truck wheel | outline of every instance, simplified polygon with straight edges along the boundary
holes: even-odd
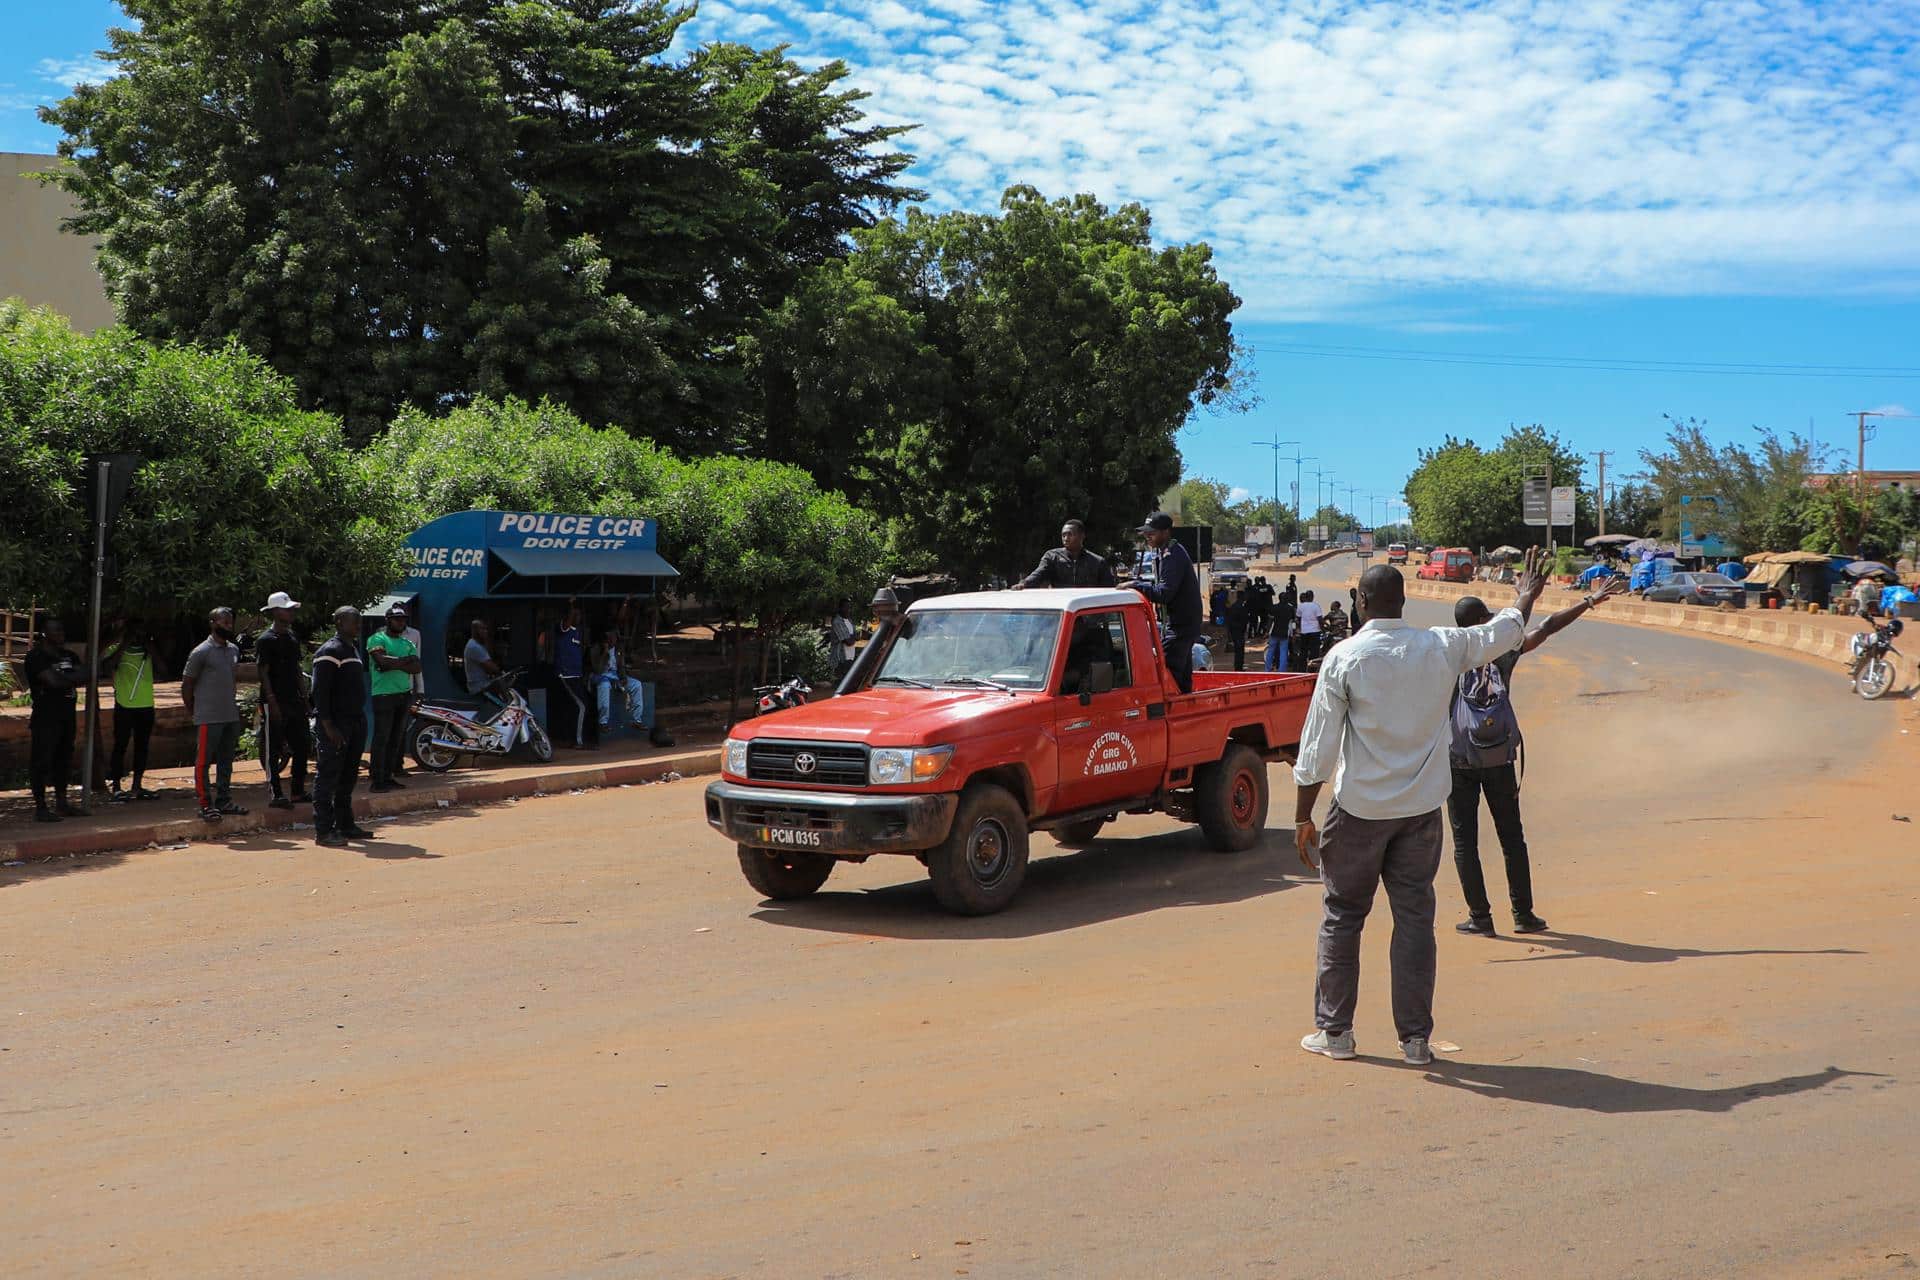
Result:
[[[1059,845],[1065,848],[1082,848],[1093,843],[1108,821],[1104,816],[1070,824],[1053,829],[1052,834]]]
[[[962,796],[948,838],[928,853],[928,865],[935,896],[945,910],[964,915],[987,915],[1003,910],[1012,900],[1024,880],[1029,858],[1029,835],[1023,810],[1013,796],[999,786],[983,785],[968,790]]]
[[[741,869],[748,883],[766,899],[784,901],[812,895],[823,885],[833,871],[834,859],[822,854],[802,852],[790,852],[739,845],[738,856]]]
[[[1219,761],[1196,770],[1194,788],[1195,808],[1199,824],[1211,848],[1223,852],[1243,851],[1255,846],[1265,828],[1269,804],[1269,792],[1266,765],[1258,753],[1244,744],[1232,743]]]

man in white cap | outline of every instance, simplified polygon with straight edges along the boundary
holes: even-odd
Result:
[[[264,722],[260,745],[262,761],[271,791],[270,807],[286,808],[311,802],[307,790],[308,763],[312,753],[306,692],[302,686],[302,644],[291,628],[291,621],[299,605],[286,591],[272,593],[263,609],[273,623],[257,640],[256,648]],[[280,769],[290,761],[291,796],[283,793]]]

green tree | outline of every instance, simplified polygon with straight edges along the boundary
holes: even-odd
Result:
[[[122,73],[44,110],[72,163],[54,176],[81,206],[72,229],[101,238],[100,264],[126,323],[147,336],[216,344],[233,335],[294,380],[307,404],[341,412],[358,438],[370,437],[400,406],[443,407],[479,393],[551,396],[583,413],[688,447],[735,444],[734,416],[747,406],[745,344],[799,272],[844,249],[843,230],[912,192],[891,182],[909,160],[889,146],[898,129],[865,126],[842,67],[800,70],[775,51],[678,52],[673,45],[693,6],[658,0],[446,0],[431,5],[380,0],[124,0],[132,25],[111,32],[107,56]]]
[[[1704,420],[1666,415],[1669,426],[1664,449],[1641,451],[1651,487],[1661,495],[1659,532],[1667,538],[1677,537],[1683,512],[1681,496],[1718,498],[1717,527],[1703,527],[1700,501],[1690,504],[1697,532],[1716,532],[1744,551],[1790,549],[1804,533],[1807,476],[1824,468],[1827,452],[1812,441],[1795,434],[1784,436],[1756,427],[1757,447],[1751,449],[1735,443],[1717,444],[1708,436]]]
[[[1430,545],[1459,545],[1479,550],[1505,544],[1522,546],[1541,541],[1546,530],[1523,523],[1522,484],[1533,468],[1551,466],[1553,485],[1576,487],[1576,533],[1588,534],[1596,527],[1592,496],[1581,487],[1583,459],[1555,435],[1539,425],[1510,428],[1497,446],[1489,451],[1470,441],[1449,437],[1438,447],[1421,451],[1418,464],[1404,489],[1417,539]],[[1555,537],[1563,540],[1567,534],[1556,529]]]
[[[798,459],[858,448],[845,473],[850,495],[896,522],[945,569],[980,577],[1026,567],[1051,543],[1061,518],[1082,517],[1095,547],[1123,546],[1154,500],[1179,477],[1178,431],[1198,406],[1215,404],[1233,390],[1231,314],[1239,301],[1215,273],[1207,245],[1155,248],[1147,211],[1134,204],[1112,211],[1087,195],[1051,202],[1029,187],[1009,189],[997,215],[960,213],[932,217],[915,210],[856,234],[857,253],[821,269],[829,279],[796,295],[811,302],[857,301],[851,323],[839,308],[795,307],[766,351],[807,357],[768,375],[793,388],[795,431],[763,443],[772,456]],[[858,348],[863,333],[876,331],[907,360],[904,370],[881,368]],[[836,391],[851,382],[860,392],[844,405]]]
[[[0,301],[0,487],[10,507],[0,535],[0,600],[75,613],[86,605],[92,579],[92,486],[85,459],[118,451],[142,455],[108,544],[115,568],[107,583],[108,607],[137,609],[157,619],[196,615],[221,602],[246,611],[276,588],[293,591],[316,619],[335,603],[360,603],[376,597],[405,574],[398,553],[407,529],[388,490],[368,481],[333,417],[301,410],[293,386],[235,345],[212,352],[147,343],[121,327],[80,336],[54,313]]]

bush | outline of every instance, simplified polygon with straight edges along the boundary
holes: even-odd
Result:
[[[77,614],[89,599],[93,553],[91,455],[130,451],[142,456],[108,542],[116,569],[107,583],[108,609],[135,608],[156,618],[200,613],[218,602],[249,610],[276,588],[291,591],[317,616],[338,602],[360,603],[379,595],[404,573],[398,553],[408,528],[388,493],[368,481],[333,417],[299,410],[291,384],[235,345],[211,352],[144,342],[120,327],[81,336],[55,313],[0,301],[0,493],[6,494],[7,516],[0,528],[0,601]]]

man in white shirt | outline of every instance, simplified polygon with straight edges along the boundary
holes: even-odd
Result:
[[[1302,1048],[1341,1060],[1356,1056],[1352,1027],[1358,992],[1361,935],[1377,886],[1384,883],[1395,922],[1391,948],[1393,1013],[1404,1059],[1415,1066],[1431,1063],[1432,1001],[1435,981],[1434,880],[1442,856],[1442,807],[1451,792],[1450,709],[1460,675],[1520,646],[1532,607],[1545,586],[1536,547],[1516,583],[1516,603],[1482,626],[1420,629],[1404,622],[1405,584],[1398,570],[1382,564],[1365,572],[1358,590],[1366,625],[1331,652],[1320,671],[1296,763],[1296,846],[1303,865],[1321,872],[1325,911],[1319,934],[1316,991],[1316,1031],[1302,1040]],[[1335,796],[1323,834],[1311,818],[1321,789],[1331,779]]]
[[[1320,652],[1323,612],[1322,607],[1316,602],[1314,593],[1310,590],[1301,593],[1296,611],[1296,621],[1299,633],[1295,660],[1300,662],[1302,671],[1309,671],[1311,662],[1320,656]]]
[[[850,606],[844,601],[837,606],[830,620],[829,630],[833,663],[833,678],[837,686],[852,667],[857,657],[857,631],[849,618]]]

